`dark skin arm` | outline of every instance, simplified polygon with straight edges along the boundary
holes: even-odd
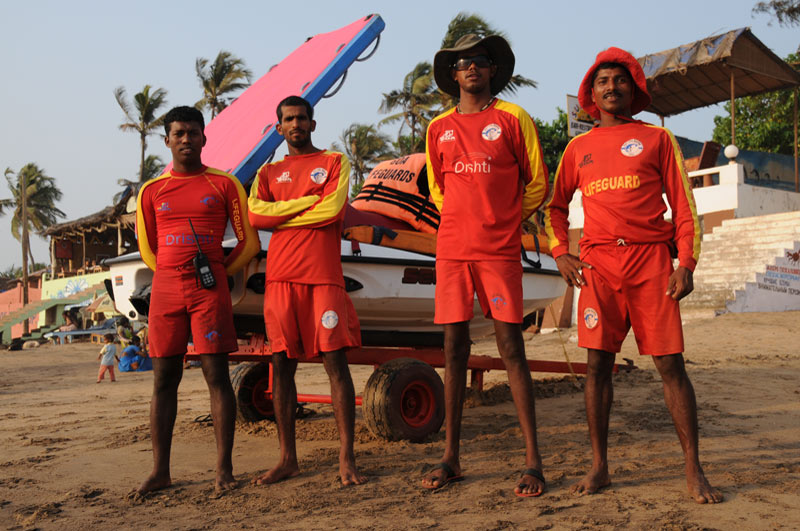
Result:
[[[693,291],[693,272],[684,266],[680,266],[669,276],[666,294],[676,300],[680,300],[689,294]]]
[[[586,285],[586,281],[581,272],[582,268],[592,269],[591,265],[581,261],[579,258],[571,254],[566,254],[556,258],[556,264],[562,277],[569,286],[575,286],[579,288],[584,285]]]

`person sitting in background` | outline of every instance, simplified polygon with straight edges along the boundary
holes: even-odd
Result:
[[[122,372],[131,372],[139,370],[143,363],[144,359],[141,352],[139,336],[133,336],[131,339],[131,344],[123,349],[122,356],[119,360],[118,368]]]
[[[123,316],[119,318],[116,329],[117,336],[123,348],[127,347],[132,344],[132,339],[135,334],[132,326],[130,322],[127,317]]]
[[[73,314],[66,310],[62,312],[62,316],[65,324],[59,327],[58,331],[65,332],[74,331],[79,329],[78,323]]]

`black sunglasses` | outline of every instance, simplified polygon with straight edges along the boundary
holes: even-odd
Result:
[[[452,66],[455,70],[460,71],[469,69],[470,65],[474,63],[477,68],[487,68],[491,66],[492,62],[488,56],[484,55],[477,55],[475,56],[459,58]]]

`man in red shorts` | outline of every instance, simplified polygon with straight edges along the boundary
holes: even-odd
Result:
[[[520,497],[540,496],[544,491],[545,484],[536,436],[533,384],[526,358],[521,330],[522,312],[521,222],[531,216],[547,196],[547,177],[535,124],[521,107],[494,97],[508,82],[513,74],[514,54],[503,37],[467,35],[458,40],[454,48],[439,50],[434,59],[434,77],[440,89],[459,99],[459,105],[432,120],[427,133],[427,163],[430,194],[442,216],[437,238],[435,322],[444,326],[446,443],[445,453],[439,465],[422,479],[423,488],[437,489],[462,478],[459,448],[467,366],[471,343],[469,329],[476,292],[485,316],[494,320],[498,350],[505,364],[526,447],[525,468],[513,491]]]
[[[273,379],[273,401],[280,445],[279,463],[255,480],[258,485],[274,483],[299,474],[295,436],[296,389],[294,378],[298,360],[320,356],[330,380],[332,401],[340,440],[339,477],[343,485],[361,484],[367,480],[356,468],[353,446],[354,442],[355,393],[345,353],[346,349],[360,346],[360,328],[354,308],[344,288],[340,246],[344,209],[349,189],[350,164],[342,153],[321,150],[312,145],[311,134],[316,126],[311,105],[299,96],[290,96],[280,102],[277,108],[277,130],[288,142],[288,155],[282,161],[266,164],[260,168],[252,185],[249,200],[251,224],[258,229],[273,229],[267,254],[264,314],[266,329],[272,351]]]
[[[669,131],[631,118],[650,104],[644,72],[636,59],[625,51],[613,47],[601,52],[583,79],[579,93],[580,105],[599,122],[599,126],[569,142],[556,173],[553,196],[545,213],[550,249],[567,284],[581,288],[578,310],[578,345],[588,349],[588,371],[584,397],[593,455],[592,469],[572,490],[578,494],[593,493],[610,484],[607,460],[607,444],[610,408],[613,400],[612,367],[629,329],[633,327],[640,354],[650,355],[662,377],[665,399],[675,425],[685,457],[685,469],[690,494],[699,503],[717,503],[723,498],[706,480],[698,458],[698,432],[695,393],[684,367],[682,327],[678,301],[693,290],[692,276],[700,251],[700,230],[693,197],[677,142]],[[569,204],[575,190],[581,189],[585,221],[579,259],[568,252]],[[672,223],[663,218],[668,208],[662,198],[662,189],[672,209]],[[679,266],[673,271],[672,257],[679,258]]]
[[[177,391],[182,375],[184,357],[190,339],[201,358],[202,369],[209,389],[217,449],[216,490],[226,490],[235,486],[231,458],[235,425],[235,399],[229,378],[227,353],[238,350],[227,278],[246,264],[260,249],[257,232],[249,225],[244,189],[236,177],[203,165],[200,154],[205,143],[203,114],[191,107],[176,107],[165,115],[166,146],[172,151],[173,165],[172,170],[142,185],[138,198],[136,230],[142,259],[154,271],[149,316],[150,355],[153,359],[154,389],[151,403],[150,420],[154,460],[154,470],[138,489],[140,494],[171,486],[170,451],[177,406]],[[203,287],[193,262],[198,252],[197,242],[207,258],[216,285],[209,290]],[[221,243],[229,220],[239,244],[225,257]]]

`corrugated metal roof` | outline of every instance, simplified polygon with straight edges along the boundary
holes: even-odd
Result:
[[[679,47],[638,58],[647,78],[648,88],[653,101],[646,110],[664,116],[670,116],[689,110],[729,100],[731,88],[731,74],[733,74],[735,96],[740,97],[789,88],[800,85],[800,74],[775,54],[745,27],[722,34],[710,37]]]

